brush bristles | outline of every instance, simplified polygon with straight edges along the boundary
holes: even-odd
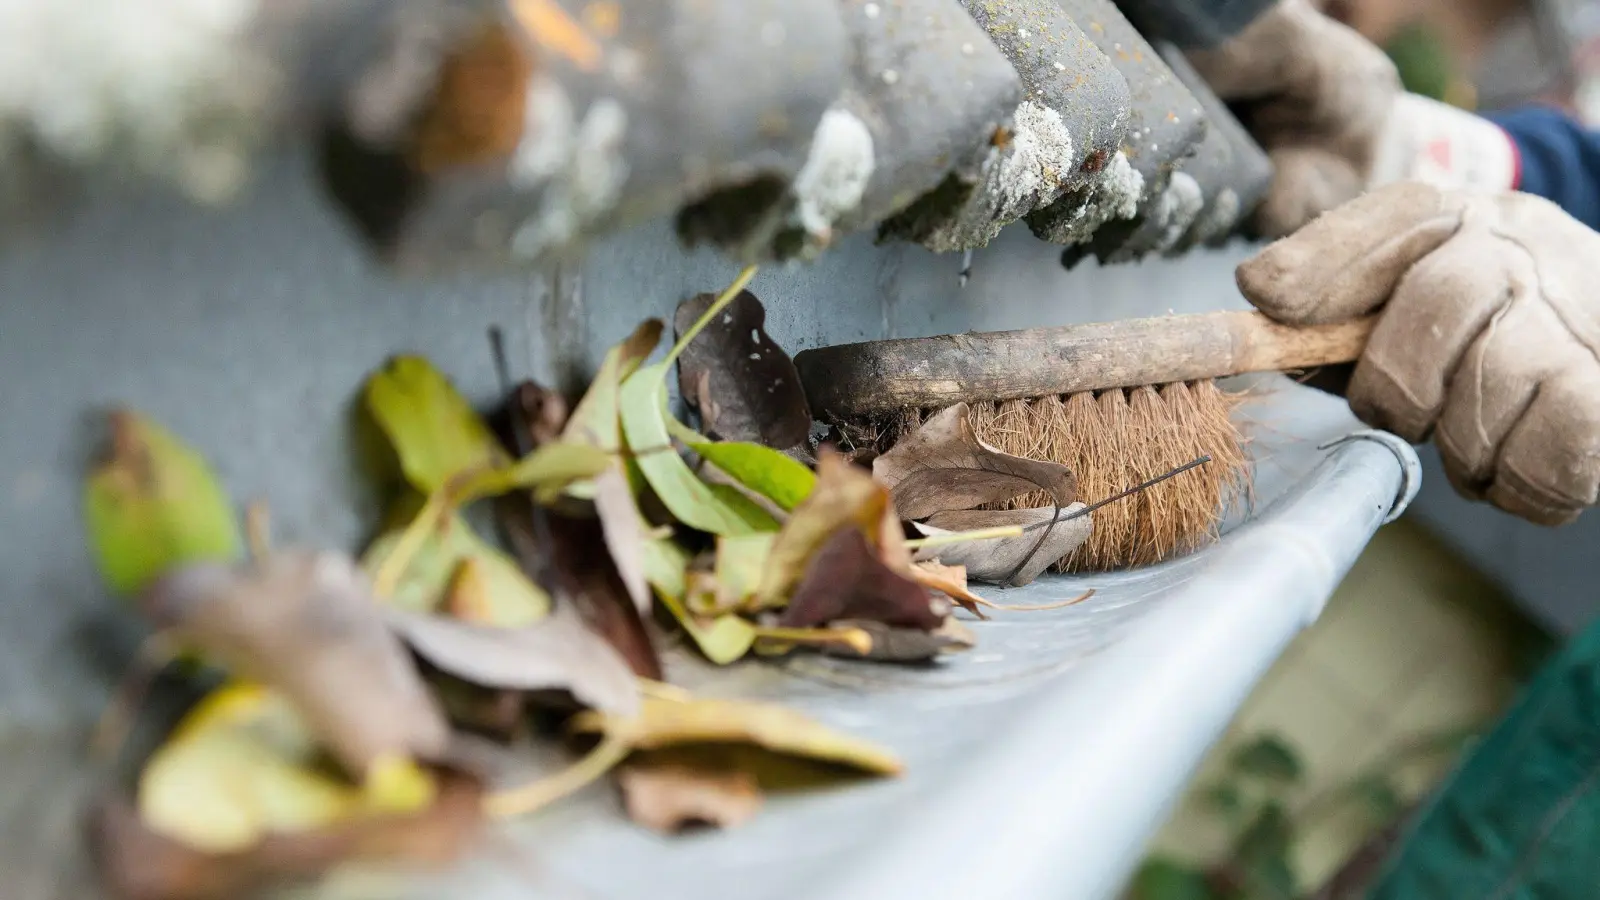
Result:
[[[969,403],[973,426],[980,439],[1005,453],[1066,464],[1076,474],[1080,501],[1092,503],[1207,455],[1212,461],[1094,512],[1091,539],[1057,566],[1066,571],[1096,571],[1146,565],[1186,553],[1214,538],[1228,508],[1245,497],[1250,483],[1249,459],[1230,413],[1239,400],[1207,381],[1148,387],[990,403]],[[912,409],[882,430],[879,447],[886,450],[894,437],[918,426],[923,412]],[[1025,508],[1049,505],[1049,498],[1040,493],[1015,498],[1001,508]]]

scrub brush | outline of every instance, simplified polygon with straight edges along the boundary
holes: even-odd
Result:
[[[866,342],[806,350],[794,357],[811,409],[855,441],[882,452],[933,412],[959,402],[967,402],[978,438],[1003,452],[1065,464],[1076,473],[1080,500],[1092,503],[1205,456],[1209,461],[1095,512],[1090,540],[1058,564],[1067,571],[1105,570],[1150,564],[1192,550],[1215,537],[1229,505],[1248,495],[1251,473],[1243,437],[1230,415],[1240,396],[1223,391],[1213,380],[1242,374],[1306,369],[1355,361],[1366,344],[1373,319],[1309,327],[1283,326],[1254,311],[1228,311],[1063,327]],[[1048,504],[1042,496],[1018,498],[1005,506],[1019,508]]]

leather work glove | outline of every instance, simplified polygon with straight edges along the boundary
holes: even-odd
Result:
[[[1512,192],[1469,192],[1404,182],[1375,189],[1261,251],[1236,271],[1243,296],[1269,317],[1290,324],[1333,323],[1380,310],[1372,336],[1353,373],[1346,394],[1354,413],[1367,423],[1418,443],[1433,434],[1449,478],[1459,492],[1540,524],[1562,525],[1596,502],[1600,481],[1600,349],[1600,236],[1543,198]]]
[[[1357,196],[1367,187],[1379,149],[1379,143],[1401,90],[1397,70],[1385,54],[1359,33],[1319,12],[1309,0],[1281,0],[1237,35],[1216,48],[1188,53],[1188,58],[1218,97],[1239,109],[1242,122],[1270,156],[1275,168],[1273,183],[1255,215],[1254,228],[1269,239],[1288,234],[1317,215]]]

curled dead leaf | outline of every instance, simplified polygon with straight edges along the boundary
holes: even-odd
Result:
[[[1019,586],[1032,582],[1047,568],[1075,550],[1087,540],[1092,529],[1091,516],[1085,515],[1049,524],[1058,517],[1055,507],[1013,510],[969,510],[940,513],[914,526],[928,536],[1007,526],[1022,526],[1024,530],[1020,536],[958,542],[918,551],[917,558],[938,560],[947,565],[965,567],[968,577],[975,580]],[[1060,519],[1086,508],[1083,504],[1074,504],[1059,510]]]
[[[981,608],[995,605],[967,589],[967,573],[965,567],[960,565],[946,565],[936,559],[915,563],[908,572],[911,579],[927,588],[941,592],[969,612],[981,618],[986,618]]]
[[[862,533],[874,548],[882,551],[891,566],[909,565],[910,557],[905,548],[899,519],[884,487],[863,469],[853,466],[836,453],[825,449],[819,457],[815,489],[795,509],[774,540],[757,594],[757,606],[764,608],[782,607],[805,576],[810,561],[839,530],[847,527]]]
[[[376,761],[398,757],[440,760],[449,747],[450,729],[437,702],[425,686],[404,647],[382,619],[382,610],[362,572],[344,554],[287,549],[259,561],[233,566],[205,563],[178,569],[154,583],[141,597],[141,607],[156,625],[238,676],[278,689],[296,706],[318,738],[353,776],[364,777]]]
[[[696,744],[750,744],[774,752],[840,765],[875,774],[896,775],[904,769],[896,756],[872,743],[833,731],[794,711],[773,705],[744,701],[676,696],[646,695],[639,715],[629,718],[610,716],[595,711],[576,715],[568,726],[577,734],[606,734],[622,741],[635,750],[652,750]]]
[[[788,354],[764,331],[765,309],[750,291],[742,291],[686,345],[678,359],[681,396],[699,409],[706,433],[726,441],[749,441],[782,450],[803,444],[809,436],[812,419],[798,373]],[[681,338],[712,306],[718,295],[705,292],[679,305],[675,317],[675,328]]]
[[[670,763],[631,761],[618,769],[617,778],[625,809],[633,821],[659,832],[674,833],[692,826],[705,825],[723,828],[736,827],[756,815],[762,806],[763,799],[757,779],[749,773],[737,770],[717,770]]]
[[[526,691],[565,690],[583,705],[629,716],[638,708],[639,693],[632,669],[609,644],[587,629],[573,612],[560,607],[548,617],[531,625],[514,628],[487,627],[438,616],[422,615],[394,609],[386,611],[386,620],[416,653],[443,672],[483,687]]]
[[[889,451],[872,460],[873,476],[890,488],[896,509],[907,519],[922,519],[940,512],[972,509],[982,505],[1002,502],[1033,491],[1046,491],[1063,509],[1076,499],[1076,480],[1069,468],[1059,464],[1011,456],[977,439],[966,403],[958,403],[931,416],[914,432],[900,439]]]
[[[788,628],[814,627],[840,619],[862,619],[894,626],[932,630],[938,628],[949,612],[949,604],[931,596],[927,590],[909,578],[890,569],[873,550],[859,529],[842,526],[809,561],[804,576],[780,617],[779,624]]]

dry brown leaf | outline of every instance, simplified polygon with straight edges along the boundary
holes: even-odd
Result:
[[[705,433],[727,441],[748,441],[783,450],[804,444],[809,436],[812,417],[793,361],[763,329],[766,312],[757,297],[744,290],[686,346],[678,360],[681,396],[699,408]],[[680,337],[704,315],[718,295],[706,292],[680,304],[675,315],[675,328]]]
[[[924,587],[889,568],[875,553],[861,532],[855,528],[843,527],[838,530],[809,561],[803,578],[780,617],[779,624],[786,628],[811,628],[839,619],[863,619],[895,626],[933,630],[941,624],[949,611],[949,605],[932,597]]]
[[[1091,533],[1091,517],[1087,515],[1049,525],[1058,512],[1052,507],[1015,510],[971,510],[940,513],[915,526],[926,536],[1010,526],[1022,526],[1025,532],[1020,536],[967,541],[923,549],[917,553],[918,559],[936,559],[945,564],[964,566],[970,579],[1019,587],[1032,582],[1046,569],[1084,543]],[[1062,518],[1084,508],[1083,504],[1073,504],[1059,511]]]
[[[384,621],[368,580],[352,560],[339,553],[287,549],[261,560],[235,566],[201,564],[179,569],[157,581],[142,597],[141,606],[155,624],[239,676],[276,688],[291,700],[320,740],[353,776],[364,777],[373,761],[397,756],[433,760],[442,758],[449,746],[451,731],[440,707],[423,682],[406,650]]]
[[[999,503],[1030,492],[1044,490],[1063,508],[1076,500],[1076,483],[1072,472],[1063,465],[1008,455],[980,441],[973,430],[967,405],[960,402],[931,416],[915,431],[899,440],[889,451],[877,457],[872,464],[874,477],[891,489],[894,506],[907,519],[922,519],[940,512],[972,509],[986,504]]]
[[[560,439],[570,411],[567,401],[560,393],[529,380],[520,383],[513,388],[507,401],[509,412],[511,403],[516,406],[512,420],[524,422],[530,442],[530,450]]]
[[[496,502],[495,513],[515,557],[532,578],[544,574],[558,607],[570,603],[590,630],[605,639],[640,677],[661,680],[661,663],[648,626],[631,597],[606,546],[600,520],[567,517],[533,509],[525,497],[501,497]],[[535,515],[548,515],[550,546],[542,546],[533,526]]]
[[[632,821],[659,832],[674,833],[697,824],[731,829],[747,821],[759,812],[764,800],[757,779],[750,773],[737,770],[718,771],[678,764],[631,761],[620,768],[617,777],[625,808]]]
[[[892,627],[876,622],[845,620],[831,623],[831,627],[861,629],[872,638],[872,650],[866,654],[858,654],[842,643],[823,647],[823,652],[833,655],[892,662],[917,662],[929,660],[944,654],[971,649],[976,643],[976,638],[968,628],[953,618],[947,618],[940,627],[932,631]]]
[[[914,564],[909,571],[909,576],[924,587],[941,592],[968,611],[982,618],[987,618],[980,608],[994,604],[970,592],[967,587],[967,572],[964,565],[947,565],[937,560],[927,560]]]
[[[120,900],[234,900],[270,884],[311,880],[338,865],[353,861],[400,861],[415,865],[442,866],[459,858],[479,832],[482,819],[482,788],[473,778],[441,772],[438,793],[432,806],[416,814],[367,817],[312,832],[272,835],[242,851],[214,854],[194,849],[147,828],[129,802],[117,796],[99,802],[90,821],[90,842],[104,881]]]
[[[544,619],[529,626],[514,628],[488,627],[443,617],[390,609],[384,614],[390,624],[419,656],[449,675],[483,687],[523,691],[566,690],[581,704],[621,715],[631,715],[639,706],[639,691],[631,668],[609,644],[586,628],[573,611],[561,606]]]
[[[860,532],[889,558],[884,560],[896,569],[909,564],[909,553],[905,548],[898,516],[889,500],[888,491],[863,469],[852,465],[836,452],[826,449],[819,455],[816,487],[808,497],[796,507],[774,540],[756,597],[758,606],[769,608],[782,607],[805,575],[809,562],[838,531],[846,527]]]

